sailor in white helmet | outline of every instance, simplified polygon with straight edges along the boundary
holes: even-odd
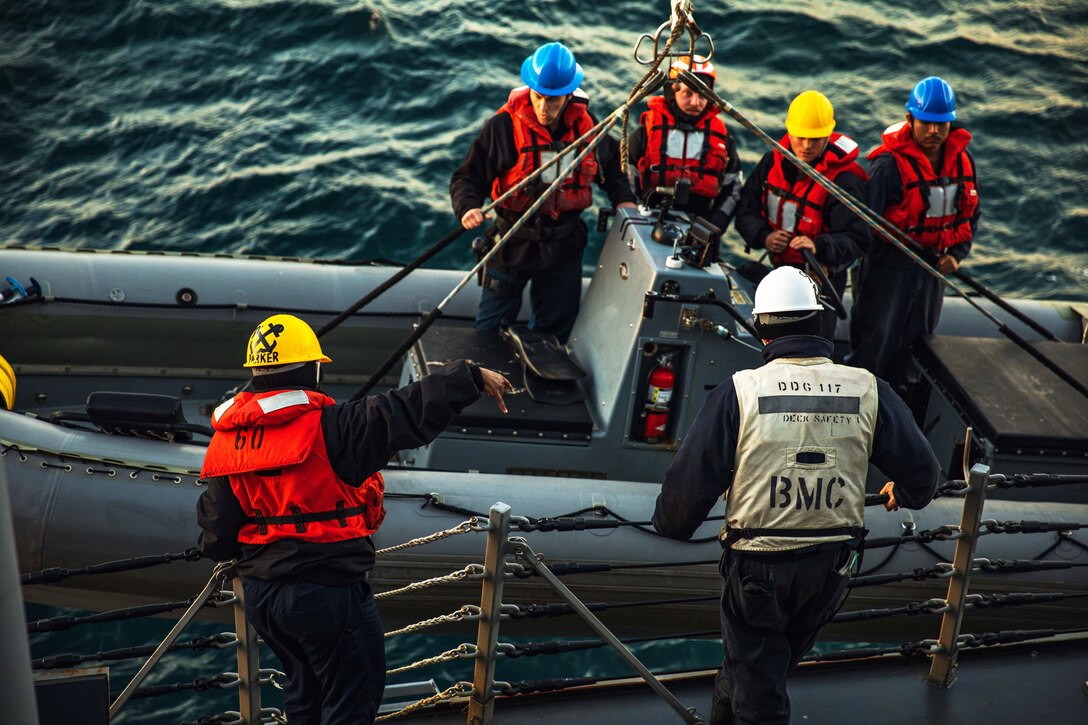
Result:
[[[715,687],[712,723],[788,723],[791,715],[785,680],[839,606],[847,586],[855,552],[864,535],[864,496],[868,463],[872,462],[889,479],[881,492],[890,494],[887,510],[924,508],[934,496],[940,466],[906,406],[886,383],[865,370],[832,363],[832,342],[819,336],[821,308],[813,281],[799,268],[783,267],[771,271],[756,289],[754,323],[765,343],[763,367],[738,372],[718,386],[706,401],[666,475],[652,521],[663,535],[688,541],[720,497],[725,496],[726,512],[721,538],[724,552],[719,566],[725,580],[721,615],[725,657]]]

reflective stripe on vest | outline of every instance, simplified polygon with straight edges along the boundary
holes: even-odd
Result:
[[[572,143],[594,125],[588,111],[588,98],[579,90],[572,95],[563,112],[563,124],[567,129],[559,139],[553,139],[550,131],[539,123],[532,108],[528,86],[512,90],[507,102],[499,111],[508,113],[513,121],[514,141],[518,156],[515,164],[492,183],[491,197],[496,199]],[[598,174],[599,167],[595,152],[587,155],[538,211],[555,219],[564,211],[583,211],[592,204],[592,185]],[[501,203],[500,207],[519,213],[526,210],[534,203],[549,184],[557,179],[561,167],[567,166],[574,157],[573,151],[527,186],[516,192]]]
[[[922,245],[939,251],[972,238],[970,222],[980,204],[973,164],[966,149],[972,136],[963,128],[952,128],[945,142],[940,176],[936,173],[921,148],[914,142],[910,125],[904,121],[885,129],[882,145],[869,154],[870,160],[889,152],[895,160],[902,184],[903,200],[898,204],[885,208],[882,215]]]
[[[262,393],[242,393],[218,408],[212,422],[215,432],[207,450],[201,473],[203,477],[226,476],[247,520],[237,536],[240,543],[263,545],[288,537],[318,544],[365,537],[376,531],[384,516],[384,482],[379,472],[371,476],[358,487],[349,486],[336,475],[327,456],[320,412],[335,402],[327,396],[313,391],[275,391]]]
[[[775,148],[772,162],[763,190],[765,218],[773,230],[783,229],[797,236],[807,236],[813,239],[828,231],[823,212],[829,196],[828,191],[798,170],[796,179],[791,183],[785,177],[784,164],[791,163]],[[868,178],[866,172],[857,164],[858,146],[851,138],[843,134],[831,134],[826,150],[812,167],[833,182],[845,170],[864,179]],[[774,265],[803,265],[805,261],[800,251],[787,246],[782,252],[770,254]],[[789,134],[780,140],[782,146],[789,148]]]
[[[655,96],[648,100],[649,110],[643,113],[640,120],[646,132],[646,150],[637,163],[643,193],[657,186],[672,187],[681,178],[691,179],[690,192],[703,197],[716,198],[722,187],[722,174],[728,162],[727,129],[716,108],[708,105],[702,116],[690,127],[679,124],[663,96]]]
[[[876,420],[877,398],[875,377],[865,370],[833,364],[826,358],[779,358],[757,369],[741,371],[733,376],[740,412],[735,472],[726,496],[726,521],[721,534],[738,551],[784,551],[831,541],[848,541],[864,524],[865,483]],[[763,530],[774,530],[776,535],[737,536],[746,529],[757,535]]]

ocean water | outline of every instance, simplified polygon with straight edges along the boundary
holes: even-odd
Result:
[[[621,103],[644,70],[631,59],[634,40],[666,19],[666,0],[541,1],[421,0],[364,3],[329,0],[10,0],[0,5],[0,242],[105,249],[168,250],[409,261],[455,225],[447,194],[448,179],[480,125],[504,101],[523,58],[540,43],[560,38],[573,48],[586,72],[585,89],[601,117]],[[980,230],[967,269],[996,291],[1014,297],[1088,300],[1088,57],[1088,8],[1074,0],[919,0],[913,3],[795,0],[789,3],[699,2],[696,19],[715,38],[718,91],[750,119],[777,138],[789,100],[803,89],[818,88],[835,103],[839,129],[871,149],[884,127],[901,119],[908,89],[920,77],[936,74],[950,81],[957,91],[961,121],[971,130],[984,207]],[[34,636],[34,656],[155,642],[170,624],[158,621],[85,628],[86,634]],[[233,692],[135,701],[118,722],[176,722],[232,708]],[[712,665],[718,650],[711,645],[644,647],[660,669]],[[219,653],[199,653],[170,665],[156,681],[178,681],[233,668]],[[391,648],[390,661],[399,664],[473,638],[414,637]],[[609,656],[580,655],[565,661],[565,674],[627,673]],[[754,136],[730,120],[747,171],[765,150]],[[441,267],[469,268],[468,234],[430,264]],[[422,671],[445,684],[465,677],[466,664]],[[733,231],[726,237],[726,255],[739,261],[743,248]],[[559,676],[533,664],[509,677]],[[29,607],[28,620],[56,614],[57,610]],[[115,667],[116,688],[136,668]],[[194,635],[223,629],[200,623]],[[592,265],[598,236],[585,260]]]

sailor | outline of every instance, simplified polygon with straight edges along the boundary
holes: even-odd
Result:
[[[534,332],[553,333],[564,343],[573,326],[580,305],[582,253],[587,241],[587,228],[579,216],[592,202],[592,183],[600,185],[615,207],[635,207],[635,198],[620,168],[617,142],[607,137],[589,154],[524,226],[488,262],[474,328],[484,331],[507,326],[516,320],[526,285],[531,282],[530,297],[532,308],[529,326]],[[540,47],[520,66],[524,86],[512,90],[506,103],[486,122],[451,179],[450,192],[453,209],[465,229],[476,228],[488,217],[480,208],[486,195],[496,199],[594,126],[597,120],[588,112],[588,98],[579,88],[585,74],[572,53],[563,43],[551,42]],[[560,169],[553,165],[534,182],[498,205],[494,226],[484,236],[490,246],[498,235],[505,234],[557,176]],[[573,151],[563,159],[573,160]]]
[[[13,369],[3,356],[0,356],[0,407],[10,410],[14,408],[16,389],[16,377]]]
[[[201,552],[216,561],[235,559],[244,587],[246,617],[279,659],[287,677],[283,692],[285,712],[292,725],[336,725],[372,722],[383,693],[386,672],[383,631],[367,577],[376,560],[371,538],[384,518],[382,468],[396,451],[425,445],[443,431],[451,417],[486,393],[506,412],[502,395],[512,387],[500,374],[462,361],[450,362],[414,384],[361,400],[337,404],[320,390],[321,365],[328,362],[312,329],[299,318],[279,313],[259,324],[250,337],[245,367],[251,369],[253,392],[242,392],[218,407],[212,415],[213,436],[200,474],[209,482],[197,505]]]
[[[848,269],[862,254],[868,240],[866,224],[775,149],[764,155],[744,185],[738,207],[736,225],[748,248],[766,249],[774,266],[806,267],[802,250],[808,250],[825,269],[836,294],[842,299]],[[779,143],[858,200],[865,200],[867,175],[856,162],[859,152],[857,143],[847,135],[833,132],[836,125],[832,103],[819,91],[809,90],[796,96],[789,106],[785,122],[787,133]],[[822,315],[820,335],[833,341],[837,322],[835,312],[827,308]]]
[[[721,617],[725,657],[715,685],[712,723],[788,723],[791,716],[785,680],[841,603],[863,533],[866,471],[870,461],[890,479],[881,491],[889,495],[887,510],[923,508],[934,496],[939,468],[931,449],[902,400],[883,381],[864,370],[831,363],[831,341],[819,336],[821,308],[814,283],[800,270],[789,266],[772,270],[755,290],[755,326],[766,343],[763,367],[738,372],[711,392],[666,474],[653,518],[654,526],[667,537],[688,541],[724,493],[726,521],[721,531],[723,588]]]
[[[703,217],[724,232],[733,217],[744,179],[734,141],[720,115],[720,110],[686,84],[676,79],[680,72],[688,70],[713,89],[717,75],[713,64],[702,56],[681,56],[671,67],[663,95],[649,98],[647,111],[642,114],[639,127],[629,135],[629,178],[638,195],[653,206],[660,202],[660,194],[655,193],[656,188],[674,188],[680,179],[689,179],[690,189],[686,203],[674,203],[672,208]]]
[[[914,86],[906,103],[906,120],[884,130],[882,144],[871,152],[868,206],[918,242],[927,261],[943,274],[954,274],[971,249],[980,214],[979,194],[973,158],[967,148],[972,135],[965,129],[951,124],[957,118],[953,88],[939,77],[927,77]],[[942,306],[944,285],[883,238],[876,238],[862,268],[851,318],[851,355],[846,358],[849,364],[865,368],[901,387],[908,382],[911,344],[919,337],[935,332]]]

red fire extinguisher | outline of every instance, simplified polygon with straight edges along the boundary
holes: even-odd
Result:
[[[669,407],[675,385],[675,375],[671,358],[663,356],[657,360],[657,364],[650,373],[646,397],[643,439],[649,443],[656,443],[665,436],[669,420]]]

